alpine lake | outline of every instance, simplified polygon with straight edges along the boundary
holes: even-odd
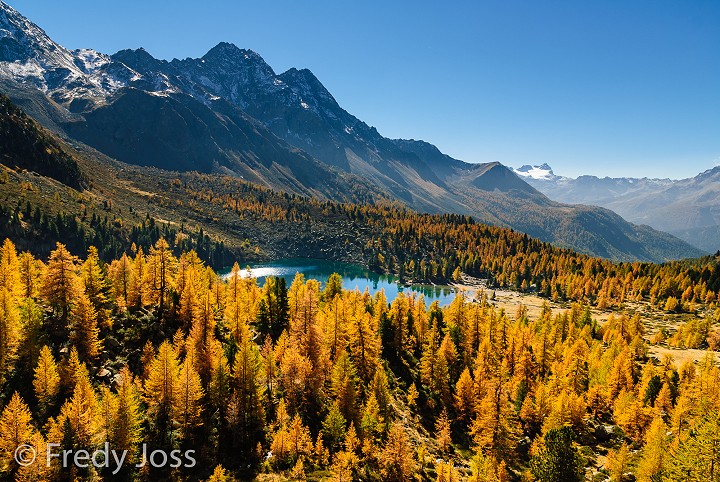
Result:
[[[448,306],[456,296],[456,290],[450,286],[422,284],[402,285],[396,276],[378,274],[358,265],[319,259],[293,258],[264,263],[249,265],[249,271],[243,266],[242,275],[255,277],[259,286],[263,286],[267,277],[283,277],[289,287],[297,273],[303,274],[306,280],[315,278],[324,287],[331,274],[338,273],[342,278],[343,288],[347,290],[359,289],[362,293],[367,289],[372,296],[383,289],[388,302],[392,302],[400,292],[410,294],[423,295],[427,305],[437,300],[441,306]]]

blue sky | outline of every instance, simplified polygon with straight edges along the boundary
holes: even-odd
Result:
[[[68,48],[89,47],[111,54],[123,48],[144,47],[157,58],[199,57],[221,40],[258,51],[278,73],[292,67],[311,69],[345,108],[389,137],[425,139],[452,156],[471,162],[499,161],[510,166],[548,162],[559,175],[588,174],[618,176],[687,177],[720,164],[720,2],[714,1],[473,1],[452,2],[440,7],[438,2],[324,1],[188,1],[126,0],[122,2],[9,0],[10,4]]]

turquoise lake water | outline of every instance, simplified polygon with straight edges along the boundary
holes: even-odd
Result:
[[[397,283],[397,277],[374,273],[357,265],[316,259],[284,259],[273,262],[250,265],[252,276],[256,278],[261,287],[264,283],[267,276],[285,277],[288,288],[298,272],[302,273],[306,279],[315,279],[321,282],[323,287],[331,274],[336,272],[342,276],[344,289],[352,290],[357,288],[362,292],[367,288],[372,295],[383,288],[389,303],[395,298],[399,292],[412,292],[424,294],[427,306],[437,299],[442,306],[447,306],[455,298],[455,290],[449,286],[431,285],[420,285],[404,286]]]

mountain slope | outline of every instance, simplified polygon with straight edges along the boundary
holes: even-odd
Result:
[[[608,203],[609,208],[624,212],[628,216],[657,228],[665,230],[709,252],[720,251],[720,167],[716,167],[691,178],[674,181],[671,185],[653,192],[627,194]]]
[[[418,141],[390,140],[343,109],[310,70],[291,69],[278,75],[257,53],[222,42],[201,58],[167,61],[155,59],[143,49],[122,51],[110,56],[90,50],[70,51],[50,40],[43,31],[1,1],[0,31],[6,48],[0,51],[0,77],[9,94],[51,129],[122,161],[138,165],[236,175],[271,188],[336,200],[372,200],[391,198],[421,212],[470,214],[486,222],[510,227],[583,252],[627,260],[635,259],[659,261],[700,254],[687,244],[598,211],[592,214],[614,224],[612,229],[586,222],[584,214],[596,208],[578,209],[550,201],[503,166],[471,164],[449,158],[429,144]],[[609,236],[611,232],[624,234],[620,240]]]
[[[453,187],[458,198],[479,221],[513,228],[537,238],[581,252],[618,260],[656,261],[701,256],[704,252],[685,243],[666,233],[659,232],[647,226],[631,224],[610,210],[592,206],[572,206],[551,200],[519,178],[511,170],[499,163],[468,164],[441,153],[436,147],[423,141],[399,140],[395,142],[419,156],[444,182]]]
[[[76,162],[53,136],[47,133],[43,133],[33,120],[28,117],[5,96],[0,93],[0,144],[3,148],[0,152],[0,162],[8,167],[24,169],[34,171],[41,175],[52,178],[71,187],[79,189],[87,185],[87,180],[82,174]]]
[[[295,192],[320,195],[336,191],[343,178],[336,172],[302,152],[278,140],[261,124],[246,116],[243,112],[221,100],[215,101],[217,105],[212,109],[183,94],[160,96],[131,88],[120,89],[110,103],[84,114],[83,121],[63,123],[63,127],[67,134],[119,160],[129,163],[182,171],[215,172],[233,173],[250,181]]]

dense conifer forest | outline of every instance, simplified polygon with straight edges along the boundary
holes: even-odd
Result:
[[[696,363],[650,358],[641,316],[616,313],[600,324],[587,306],[575,301],[565,310],[553,310],[547,303],[535,317],[521,304],[513,314],[494,308],[483,290],[470,299],[460,293],[449,306],[427,305],[421,296],[402,294],[390,302],[383,295],[344,290],[339,275],[322,285],[299,274],[288,287],[282,279],[270,278],[261,287],[237,265],[222,278],[192,250],[175,253],[163,236],[146,250],[136,246],[106,263],[93,246],[80,259],[59,243],[44,261],[21,251],[7,238],[0,252],[0,456],[2,475],[9,480],[317,480],[555,481],[562,480],[713,480],[717,479],[720,378],[713,351]],[[15,459],[16,447],[30,443],[38,453],[102,449],[106,445],[128,451],[130,464],[63,468],[60,459],[23,466]],[[181,466],[138,466],[145,448],[180,453]],[[678,303],[716,302],[697,281]],[[480,226],[475,228],[499,235],[493,245],[524,236]],[[628,292],[605,290],[610,305]],[[574,256],[600,269],[614,265]],[[702,328],[690,326],[684,335],[697,337]],[[701,347],[716,334],[711,328],[699,342]],[[680,263],[646,270],[680,270]],[[653,296],[651,284],[634,296]],[[534,242],[513,247],[523,254]],[[635,278],[620,286],[633,287]]]

